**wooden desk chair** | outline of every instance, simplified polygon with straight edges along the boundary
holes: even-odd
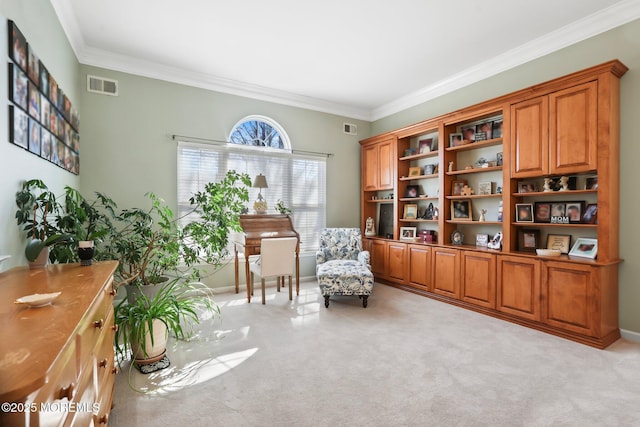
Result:
[[[261,277],[262,297],[262,304],[265,304],[265,278],[270,277],[277,277],[279,282],[281,277],[289,276],[289,299],[292,300],[292,277],[294,273],[294,255],[297,242],[297,238],[293,237],[287,237],[285,238],[266,238],[261,241],[260,257],[250,265],[251,275],[251,284],[252,291],[254,286],[254,275],[257,274]]]

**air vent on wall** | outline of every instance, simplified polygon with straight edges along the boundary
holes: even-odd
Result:
[[[89,75],[87,75],[87,91],[90,92],[97,93],[114,96],[118,96],[118,81],[110,79]]]
[[[357,135],[357,127],[355,124],[343,123],[343,131],[345,134],[356,135]]]

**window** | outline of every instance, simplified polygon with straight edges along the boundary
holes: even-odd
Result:
[[[301,239],[301,251],[315,251],[319,246],[319,236],[321,229],[325,227],[326,185],[326,156],[304,155],[292,152],[287,135],[279,125],[271,120],[260,116],[250,116],[237,123],[230,135],[229,140],[236,143],[205,144],[179,141],[178,148],[178,205],[179,217],[183,217],[189,210],[189,199],[193,193],[202,189],[206,183],[220,180],[229,169],[242,173],[247,173],[253,181],[256,176],[261,173],[266,176],[268,188],[262,190],[262,195],[268,203],[268,213],[277,213],[275,207],[278,200],[282,200],[285,205],[293,210],[293,224]],[[250,187],[248,207],[250,214],[260,189]]]

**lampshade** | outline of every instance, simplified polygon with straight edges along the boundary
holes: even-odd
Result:
[[[253,184],[253,187],[262,189],[263,188],[268,188],[268,186],[267,181],[265,176],[261,174],[260,174],[255,177]]]

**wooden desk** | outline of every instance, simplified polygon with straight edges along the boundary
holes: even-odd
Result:
[[[295,251],[296,291],[296,295],[299,295],[299,250],[300,238],[298,233],[294,229],[290,216],[279,214],[265,214],[259,215],[240,215],[240,224],[243,231],[239,233],[233,238],[235,255],[235,284],[236,294],[239,290],[239,272],[238,247],[242,247],[245,258],[245,271],[248,303],[251,299],[249,256],[260,254],[261,241],[263,238],[296,237],[298,241]]]

